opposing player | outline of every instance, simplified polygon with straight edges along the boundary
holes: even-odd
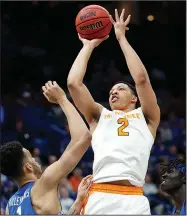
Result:
[[[186,165],[182,161],[178,159],[173,159],[175,160],[171,160],[167,165],[163,165],[162,168],[162,180],[163,180],[160,186],[161,186],[162,191],[170,195],[173,199],[175,203],[175,205],[172,212],[172,215],[186,215]]]
[[[156,135],[156,131],[160,120],[160,111],[155,94],[153,90],[146,70],[138,56],[128,42],[125,35],[130,18],[130,15],[124,22],[124,10],[119,18],[117,9],[115,12],[116,22],[111,18],[115,31],[116,37],[124,54],[129,70],[136,84],[136,88],[127,83],[120,82],[112,87],[109,94],[109,101],[112,111],[108,110],[101,105],[95,102],[85,85],[83,83],[88,61],[95,47],[108,38],[108,36],[102,39],[96,39],[89,41],[78,36],[83,43],[83,47],[74,62],[69,74],[67,82],[70,93],[77,107],[82,113],[89,124],[92,135],[92,145],[94,153],[93,174],[93,184],[90,189],[89,193],[90,195],[83,211],[82,214],[150,214],[150,209],[148,200],[143,194],[142,188],[147,169],[150,152]],[[140,100],[141,107],[137,107]]]
[[[90,145],[91,139],[91,135],[82,119],[72,104],[68,100],[63,90],[59,87],[57,83],[49,81],[42,88],[45,96],[49,102],[59,104],[67,118],[70,130],[71,140],[67,148],[59,160],[51,165],[42,173],[40,165],[33,159],[29,151],[23,147],[19,142],[13,141],[1,146],[0,152],[1,154],[1,172],[5,175],[13,179],[18,184],[19,190],[9,199],[5,214],[16,215],[26,215],[47,214],[45,215],[53,214],[57,214],[61,213],[61,207],[58,192],[58,185],[61,179],[67,175],[77,164]],[[79,190],[77,198],[70,210],[69,214],[79,214],[88,191],[87,191],[91,182],[91,176],[87,176],[82,182],[79,187]]]

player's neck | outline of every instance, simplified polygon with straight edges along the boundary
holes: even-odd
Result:
[[[129,112],[137,108],[133,107],[135,106],[131,107],[131,106],[123,109],[119,109],[125,113]]]
[[[186,198],[186,187],[184,183],[181,188],[176,191],[175,191],[171,194],[175,202],[177,209],[181,209],[182,206]]]
[[[126,113],[131,111],[135,109],[136,109],[135,105],[131,103],[129,105],[122,110],[123,111]]]
[[[18,188],[20,188],[24,186],[26,184],[30,182],[36,181],[37,179],[38,178],[34,175],[29,175],[29,176],[21,178],[18,180],[16,182],[18,186]]]

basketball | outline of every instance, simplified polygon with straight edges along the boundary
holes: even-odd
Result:
[[[77,32],[79,33],[82,38],[89,39],[89,40],[98,38],[102,38],[109,34],[111,30],[112,26],[112,24],[110,20],[109,13],[106,9],[98,5],[90,5],[88,6],[83,8],[78,14],[76,18],[75,24]]]

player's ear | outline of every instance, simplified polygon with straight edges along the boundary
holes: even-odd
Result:
[[[26,170],[32,172],[33,170],[33,168],[31,164],[29,163],[25,163],[25,166],[24,166]]]
[[[137,100],[137,97],[133,95],[132,99],[131,100],[132,103],[135,104],[136,104]]]

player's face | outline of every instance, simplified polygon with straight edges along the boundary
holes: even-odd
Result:
[[[180,188],[184,183],[184,178],[180,171],[178,171],[178,170],[174,168],[169,171],[166,171],[162,176],[162,182],[160,186],[163,191],[167,193],[168,191],[168,193],[172,192],[172,191]]]
[[[37,178],[40,178],[41,174],[42,174],[41,165],[37,162],[36,161],[32,156],[31,154],[27,149],[23,148],[24,153],[25,157],[25,162],[28,163],[29,163],[30,167],[30,168]]]
[[[109,103],[112,110],[122,110],[126,109],[129,105],[136,102],[137,98],[132,94],[131,89],[127,86],[129,85],[122,83],[120,83],[113,86],[109,93]]]

